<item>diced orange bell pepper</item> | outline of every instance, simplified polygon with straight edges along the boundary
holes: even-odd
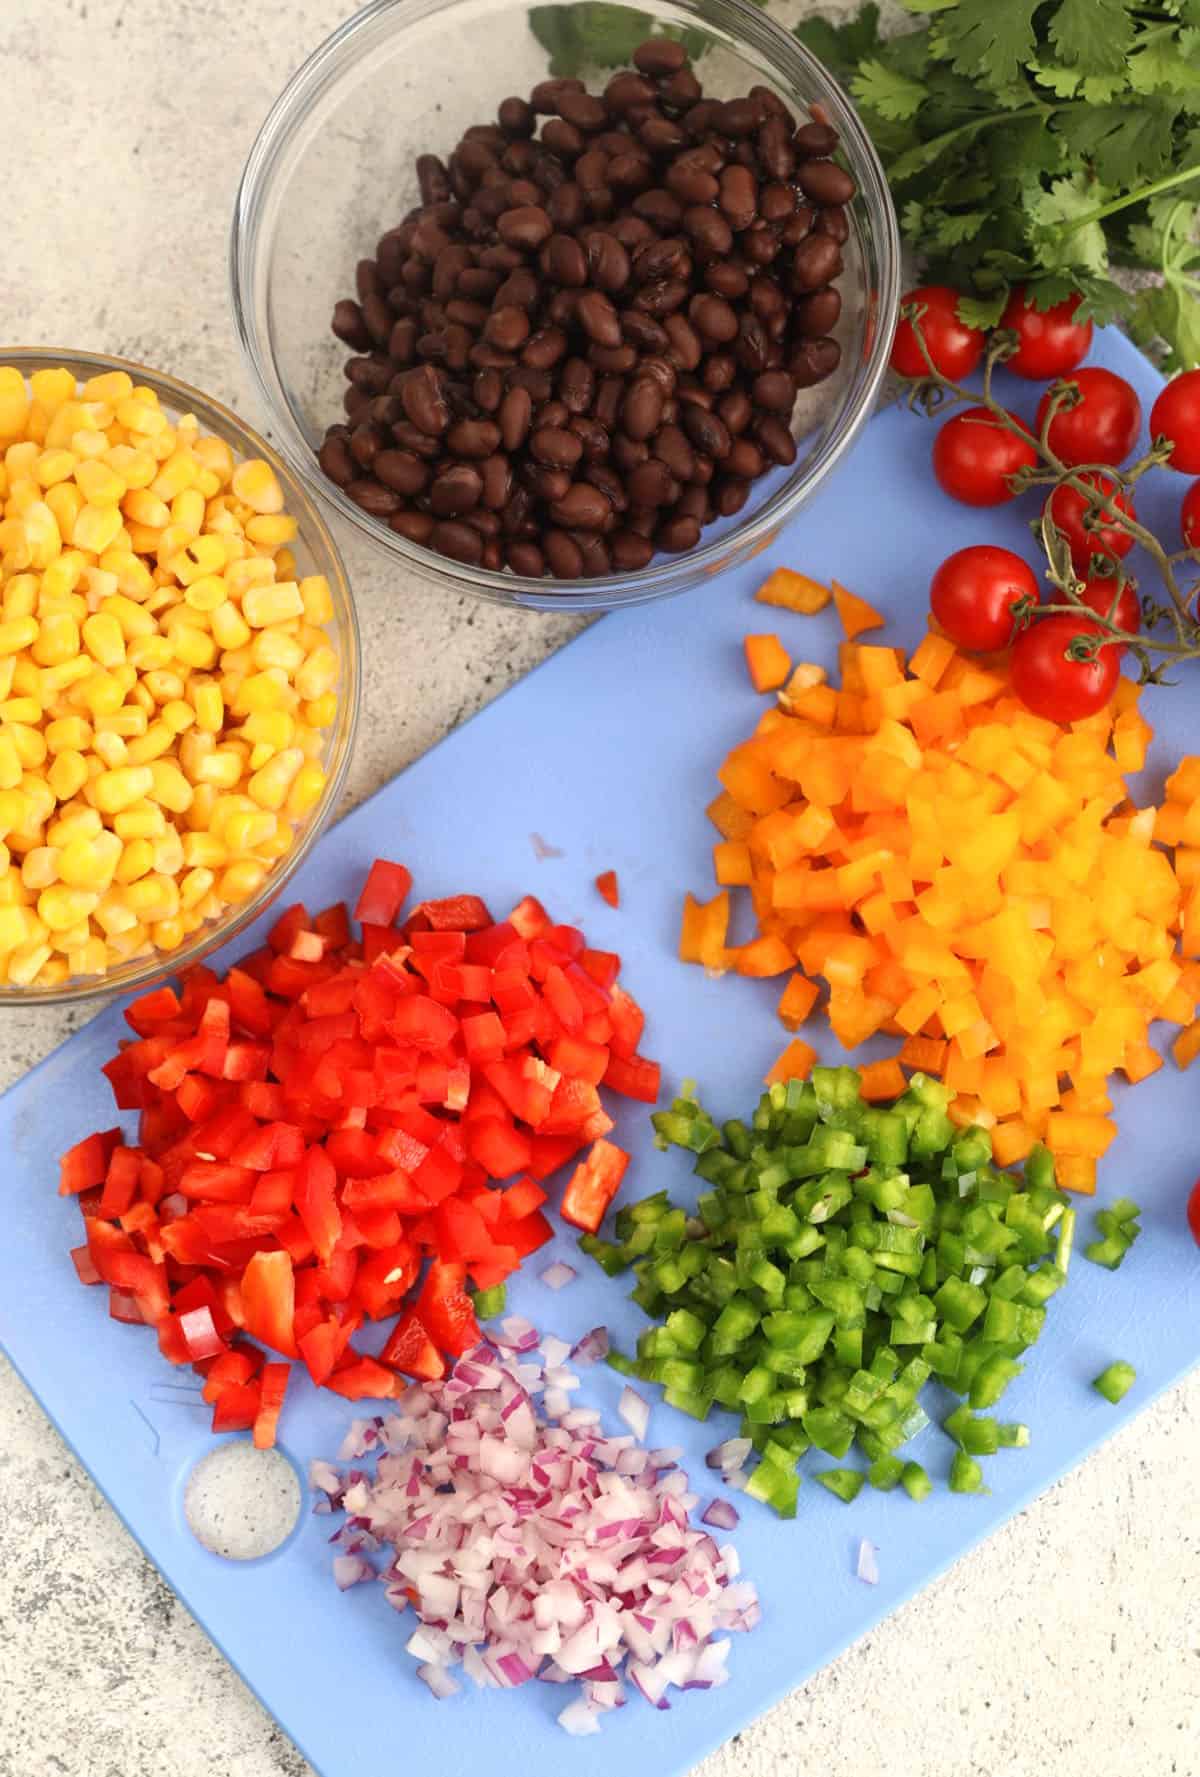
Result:
[[[833,580],[831,586],[833,600],[848,641],[854,641],[859,634],[884,626],[885,619],[871,604]]]
[[[1045,1143],[1055,1155],[1080,1155],[1095,1159],[1102,1158],[1116,1135],[1116,1124],[1109,1118],[1054,1110],[1048,1119]]]
[[[794,1037],[764,1077],[767,1085],[792,1079],[807,1079],[817,1058],[817,1051],[802,1039]]]
[[[723,841],[713,847],[714,873],[717,884],[724,887],[749,885],[753,879],[753,871],[749,846],[743,841]]]
[[[810,1015],[819,997],[819,990],[815,982],[811,981],[802,972],[798,971],[791,976],[778,1002],[777,1013],[780,1020],[789,1031],[795,1031]]]
[[[945,1067],[947,1044],[944,1040],[930,1037],[908,1035],[899,1052],[899,1062],[913,1069],[939,1078]]]
[[[805,575],[790,569],[781,567],[774,570],[754,595],[762,603],[807,615],[814,615],[827,606],[831,598],[830,589]]]
[[[779,975],[793,968],[796,960],[792,951],[782,939],[774,935],[764,935],[742,946],[727,950],[725,954],[738,974],[754,978],[764,978]]]
[[[860,1092],[863,1099],[868,1102],[890,1101],[899,1097],[906,1090],[907,1082],[898,1059],[893,1057],[862,1065],[860,1069]]]
[[[1183,1029],[1172,1044],[1172,1053],[1177,1065],[1181,1069],[1186,1069],[1193,1063],[1200,1052],[1200,1019]]]
[[[791,670],[791,661],[778,636],[771,634],[755,634],[744,637],[744,649],[751,681],[756,691],[765,692],[777,689],[785,683]]]
[[[1089,1156],[1074,1154],[1066,1154],[1056,1157],[1055,1169],[1057,1182],[1060,1188],[1087,1195],[1094,1195],[1096,1187],[1096,1160]]]
[[[724,968],[730,904],[728,891],[722,891],[706,903],[698,901],[689,893],[685,898],[679,946],[680,961],[695,963],[712,970]]]

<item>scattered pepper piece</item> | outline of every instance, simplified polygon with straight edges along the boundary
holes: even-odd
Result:
[[[863,632],[883,627],[886,620],[868,601],[853,593],[834,580],[831,584],[833,601],[848,641],[852,642]]]
[[[756,691],[765,692],[778,689],[786,682],[791,671],[791,660],[778,637],[773,634],[754,634],[744,637],[744,649],[751,681]]]
[[[611,907],[616,910],[619,906],[619,888],[617,874],[614,870],[609,869],[600,873],[595,879],[595,886],[602,899]]]
[[[828,605],[832,596],[829,588],[805,575],[789,568],[782,567],[775,569],[754,595],[759,602],[806,615],[815,615]]]

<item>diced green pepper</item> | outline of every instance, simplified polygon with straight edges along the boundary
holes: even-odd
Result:
[[[912,1460],[905,1462],[901,1475],[901,1484],[912,1500],[920,1502],[927,1498],[932,1491],[933,1484],[927,1472],[920,1463]]]
[[[473,1305],[477,1319],[482,1320],[492,1319],[505,1311],[507,1298],[506,1284],[502,1282],[474,1294]]]
[[[984,1485],[982,1466],[972,1457],[961,1449],[956,1452],[952,1462],[949,1480],[950,1491],[960,1493],[980,1493],[988,1491]]]
[[[1119,1360],[1112,1363],[1098,1376],[1093,1380],[1093,1388],[1112,1404],[1118,1404],[1133,1386],[1136,1380],[1136,1370],[1127,1362]]]
[[[816,1471],[813,1478],[846,1504],[852,1503],[857,1497],[867,1478],[861,1471],[841,1468]]]

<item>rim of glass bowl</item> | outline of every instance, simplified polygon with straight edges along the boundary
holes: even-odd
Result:
[[[825,67],[792,35],[744,0],[673,0],[678,9],[724,32],[768,60],[777,84],[821,103],[837,129],[860,184],[856,200],[869,216],[876,270],[862,326],[869,330],[864,361],[855,373],[856,393],[800,482],[780,489],[734,530],[681,556],[669,556],[638,572],[561,583],[464,565],[402,538],[368,516],[324,475],[292,409],[276,366],[269,324],[263,260],[280,202],[278,179],[287,169],[313,109],[389,24],[402,28],[453,10],[460,0],[374,0],[331,34],[304,62],[276,99],[253,144],[237,192],[230,238],[231,297],[238,340],[279,439],[279,449],[295,473],[380,550],[442,587],[498,602],[545,610],[595,610],[616,608],[684,590],[760,550],[848,453],[868,417],[886,370],[900,293],[901,253],[896,216],[880,161],[851,104]]]
[[[136,381],[152,388],[173,414],[194,413],[202,425],[225,437],[242,455],[261,456],[269,462],[283,485],[287,510],[297,518],[316,570],[329,578],[334,612],[332,628],[339,654],[338,715],[330,734],[325,755],[328,773],[326,786],[290,852],[277,864],[258,893],[226,917],[214,920],[178,949],[131,960],[100,976],[76,976],[53,988],[0,986],[0,1007],[62,1004],[116,995],[169,977],[208,956],[245,930],[274,900],[310,852],[340,798],[353,748],[361,691],[360,631],[339,549],[319,506],[287,462],[255,431],[219,401],[175,377],[121,357],[53,347],[0,347],[0,365],[16,367],[26,376],[37,369],[66,367],[80,380],[111,370],[125,370]]]

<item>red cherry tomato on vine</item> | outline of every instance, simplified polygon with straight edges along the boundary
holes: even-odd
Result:
[[[1163,437],[1171,441],[1174,447],[1168,462],[1171,468],[1190,474],[1200,473],[1200,370],[1190,370],[1175,377],[1158,396],[1151,411],[1150,430],[1153,438]]]
[[[1119,674],[1118,649],[1114,646],[1100,648],[1093,659],[1079,660],[1072,657],[1071,646],[1080,635],[1103,633],[1094,627],[1066,614],[1046,616],[1021,634],[1012,648],[1010,672],[1013,691],[1032,713],[1061,724],[1091,717],[1111,699]]]
[[[1118,627],[1131,635],[1137,634],[1141,626],[1141,608],[1139,599],[1133,585],[1127,582],[1117,595],[1115,578],[1096,575],[1086,578],[1080,597],[1085,605],[1105,617],[1111,616],[1112,620]],[[1112,651],[1119,657],[1125,653],[1124,646],[1115,646]]]
[[[986,343],[986,335],[981,331],[967,326],[957,318],[958,292],[947,286],[935,285],[913,289],[902,298],[902,304],[920,303],[925,311],[917,321],[933,364],[944,377],[957,381],[970,374],[980,362]],[[891,367],[900,374],[909,377],[929,376],[929,367],[919,348],[911,321],[902,318],[898,324],[891,351]]]
[[[1194,1240],[1200,1247],[1200,1179],[1193,1187],[1188,1201],[1187,1210],[1188,1223]]]
[[[1186,548],[1200,548],[1200,481],[1196,481],[1189,489],[1182,504],[1180,518],[1182,538]]]
[[[1129,532],[1112,523],[1098,522],[1099,514],[1093,515],[1085,496],[1071,485],[1063,484],[1055,489],[1047,502],[1047,508],[1055,525],[1064,535],[1069,545],[1073,565],[1081,575],[1087,576],[1093,554],[1121,559],[1133,548],[1134,539]],[[1085,483],[1115,496],[1114,504],[1131,517],[1136,516],[1132,495],[1117,490],[1117,485],[1109,476],[1087,474],[1081,477]]]
[[[976,545],[956,551],[941,564],[932,580],[930,592],[931,611],[945,633],[958,647],[975,652],[989,652],[1009,646],[1021,616],[1014,614],[1014,607],[1038,604],[1041,590],[1033,570],[1022,558],[1008,550],[993,545]]]
[[[1092,344],[1093,326],[1091,319],[1076,323],[1073,317],[1082,298],[1077,294],[1042,312],[1028,302],[1024,286],[1018,286],[1013,290],[999,324],[1001,328],[1015,332],[1018,340],[1017,350],[1003,362],[1009,371],[1030,380],[1049,380],[1066,375],[1081,364]]]
[[[1116,465],[1125,460],[1136,441],[1141,423],[1141,406],[1137,394],[1126,380],[1101,367],[1083,367],[1069,378],[1078,388],[1078,401],[1074,407],[1061,407],[1051,423],[1048,435],[1049,447],[1067,464],[1100,463]],[[1038,406],[1037,425],[1040,434],[1053,391],[1047,391]]]
[[[949,419],[938,432],[933,447],[933,467],[936,478],[944,491],[964,504],[981,507],[1002,504],[1016,497],[1009,478],[1024,466],[1034,467],[1039,459],[1032,440],[1013,433],[997,422],[986,407],[971,407]]]

